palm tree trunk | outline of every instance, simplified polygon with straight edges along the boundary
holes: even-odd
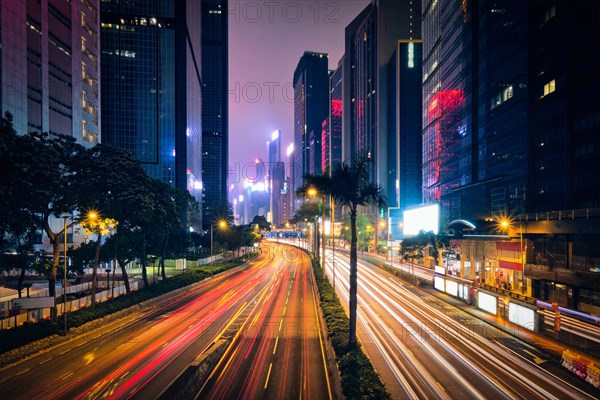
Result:
[[[349,337],[349,347],[356,347],[356,333],[357,311],[357,242],[356,219],[356,208],[350,210],[351,234],[350,265],[350,278],[349,301],[350,324]]]

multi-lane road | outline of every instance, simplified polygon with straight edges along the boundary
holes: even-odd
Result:
[[[390,392],[394,398],[481,399],[538,399],[597,398],[598,394],[590,385],[577,379],[536,349],[449,304],[410,285],[404,283],[387,272],[359,260],[358,295],[358,337]],[[347,304],[349,259],[346,255],[338,253],[333,258],[329,253],[325,256],[328,278],[333,280],[333,266],[335,265],[336,290],[343,303]]]
[[[222,274],[96,331],[55,347],[44,353],[0,370],[0,397],[7,399],[157,398],[191,363],[217,340],[226,338],[231,345],[197,398],[323,398],[332,397],[326,370],[308,257],[290,248],[271,251],[272,245],[266,245],[258,260]]]

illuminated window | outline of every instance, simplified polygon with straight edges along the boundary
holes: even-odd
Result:
[[[513,89],[512,85],[504,89],[503,94],[503,101],[507,101],[509,99],[513,97]]]
[[[87,102],[86,100],[87,94],[85,90],[82,90],[81,93],[82,104],[82,108],[86,109]]]
[[[555,79],[552,80],[544,85],[543,94],[543,96],[542,97],[546,96],[556,90],[556,84]]]
[[[87,122],[86,120],[82,120],[82,137],[85,139],[87,139],[87,135],[86,131],[87,126]]]
[[[81,15],[81,25],[82,27],[86,25],[85,24],[86,15],[82,10]]]
[[[82,79],[84,82],[86,79],[86,73],[85,69],[86,67],[86,63],[82,61],[81,63],[81,67]]]
[[[81,50],[84,51],[86,50],[86,39],[82,37],[81,40]]]

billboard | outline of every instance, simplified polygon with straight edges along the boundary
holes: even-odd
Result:
[[[535,331],[535,310],[510,302],[509,305],[509,321],[516,324],[533,331]]]
[[[404,210],[404,233],[405,237],[418,235],[420,231],[431,232],[437,234],[439,230],[440,217],[439,216],[439,204],[434,204],[425,206]]]
[[[479,308],[492,314],[497,315],[497,297],[488,294],[480,291],[478,294],[478,308]]]

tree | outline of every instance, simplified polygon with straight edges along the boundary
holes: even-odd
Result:
[[[349,297],[350,321],[349,346],[354,347],[356,342],[357,294],[357,230],[356,223],[358,211],[358,207],[367,205],[376,204],[380,207],[384,207],[385,199],[380,186],[369,182],[369,167],[372,160],[363,154],[356,154],[350,166],[345,162],[335,168],[330,176],[323,175],[319,176],[310,175],[306,177],[306,184],[299,190],[300,194],[307,192],[309,188],[314,187],[320,192],[331,195],[338,204],[348,211],[350,219],[351,242],[350,259],[350,282]]]
[[[271,229],[271,224],[267,221],[265,217],[263,216],[256,215],[251,223],[251,227],[256,227],[254,226],[258,225],[259,230],[265,230],[270,231]]]
[[[2,219],[8,218],[8,224],[2,226],[2,235],[4,239],[7,228],[18,234],[27,231],[32,233],[39,228],[44,230],[52,246],[53,260],[46,272],[49,284],[49,296],[55,297],[56,276],[59,267],[60,251],[65,230],[71,227],[76,222],[72,221],[56,233],[50,225],[51,218],[59,218],[66,214],[70,214],[78,209],[79,193],[76,189],[78,181],[85,178],[77,169],[80,164],[78,160],[84,152],[83,146],[77,144],[75,138],[64,135],[50,135],[46,133],[32,133],[18,137],[12,126],[12,117],[7,113],[0,123],[3,155],[9,155],[2,162],[1,209]],[[56,306],[51,313],[52,320],[56,320]]]
[[[91,298],[91,304],[93,308],[96,303],[97,279],[97,271],[100,255],[101,240],[103,235],[104,236],[111,234],[115,229],[119,222],[111,218],[105,218],[99,215],[97,211],[92,210],[86,214],[87,218],[80,222],[81,225],[88,234],[95,234],[97,237],[95,248],[95,253],[93,265]]]
[[[143,169],[140,162],[129,152],[125,150],[106,145],[99,144],[88,150],[80,160],[79,171],[86,179],[76,181],[77,190],[80,194],[80,205],[82,209],[92,209],[101,210],[103,216],[116,220],[119,224],[110,243],[114,253],[114,259],[118,262],[127,293],[131,293],[126,265],[138,257],[142,258],[144,282],[148,284],[145,272],[145,257],[140,257],[145,251],[145,245],[146,241],[144,236],[153,217],[154,190],[155,186]],[[163,215],[157,215],[156,219],[160,219]]]
[[[356,218],[357,238],[357,249],[363,250],[367,247],[373,233],[372,231],[368,232],[367,228],[370,224],[368,217],[362,213],[358,213]],[[343,217],[341,236],[344,240],[349,243],[351,242],[351,232],[350,228],[351,224],[350,217],[347,213]]]

